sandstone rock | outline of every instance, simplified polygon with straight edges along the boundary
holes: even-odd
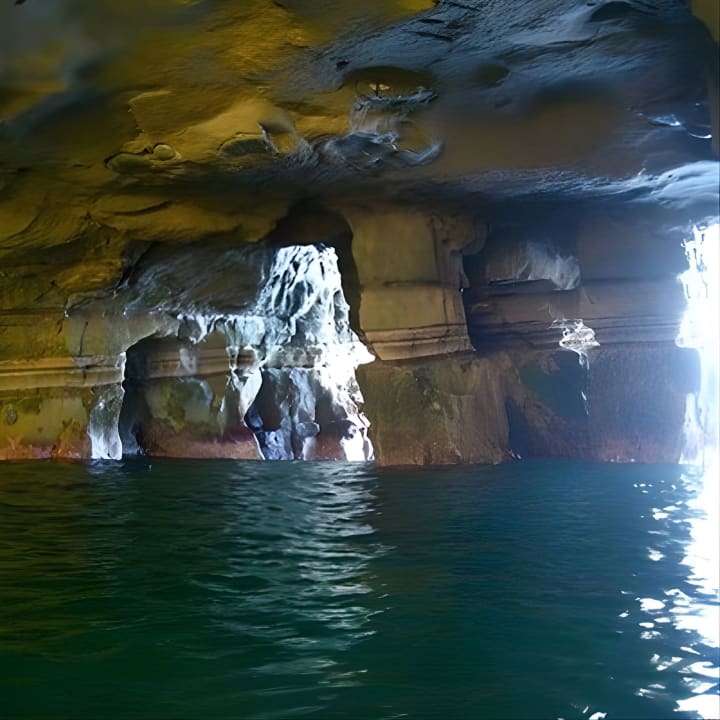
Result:
[[[0,457],[118,455],[117,421],[122,407],[124,443],[155,454],[232,457],[312,458],[370,458],[367,427],[353,373],[358,364],[378,358],[360,372],[381,463],[498,462],[513,453],[670,460],[676,456],[683,392],[675,381],[681,361],[673,343],[685,303],[676,275],[685,267],[681,245],[693,225],[718,219],[718,122],[717,5],[715,1],[585,4],[563,0],[477,2],[253,0],[237,3],[113,0],[82,4],[61,0],[0,5],[0,402]],[[570,354],[555,358],[562,324],[581,322],[601,342],[587,373]],[[122,371],[126,352],[133,370]]]
[[[371,422],[370,434],[378,461],[385,465],[420,465],[464,463],[495,463],[509,459],[508,428],[504,405],[506,377],[511,368],[508,356],[500,353],[488,359],[465,354],[396,362],[380,361],[358,368],[358,379],[365,401],[365,409]]]
[[[591,352],[589,369],[582,368],[573,354],[565,352],[548,352],[512,353],[513,361],[518,370],[519,383],[511,387],[508,404],[511,448],[514,454],[523,457],[564,456],[611,462],[678,462],[683,448],[683,423],[686,395],[697,390],[699,379],[698,356],[693,352],[658,343],[646,344],[635,343],[611,348],[600,348]]]

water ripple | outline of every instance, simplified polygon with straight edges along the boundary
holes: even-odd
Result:
[[[672,467],[598,465],[564,462],[527,463],[501,467],[380,471],[368,465],[152,461],[86,464],[4,464],[0,498],[0,716],[11,718],[135,718],[139,709],[152,718],[433,718],[456,717],[525,718],[714,717],[718,694],[717,580],[712,571],[713,550],[706,485]]]

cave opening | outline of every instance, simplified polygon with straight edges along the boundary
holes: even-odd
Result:
[[[700,360],[700,385],[698,391],[688,394],[685,421],[685,446],[681,462],[707,470],[717,465],[719,438],[718,378],[720,365],[720,224],[713,222],[700,227],[694,227],[692,237],[683,242],[689,268],[678,277],[684,288],[687,305],[676,342],[679,346],[696,350]]]
[[[345,298],[339,258],[343,257],[346,269],[351,258],[348,238],[339,251],[323,243],[294,245],[266,243],[257,294],[241,311],[223,312],[221,308],[178,313],[176,326],[169,335],[146,337],[127,349],[122,402],[115,419],[119,440],[111,450],[97,442],[100,457],[140,454],[152,456],[282,460],[330,460],[367,461],[375,457],[368,433],[369,422],[362,411],[362,396],[354,375],[358,365],[374,360],[350,325],[351,310]]]
[[[720,520],[717,413],[720,132],[720,0],[205,0],[14,0],[0,6],[0,717],[35,718],[163,717],[328,718],[720,718]]]

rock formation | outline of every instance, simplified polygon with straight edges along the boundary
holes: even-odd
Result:
[[[680,455],[687,394],[697,391],[700,374],[696,352],[675,345],[686,298],[677,277],[687,266],[682,244],[697,226],[718,220],[718,24],[716,0],[363,0],[247,0],[241,3],[176,0],[26,0],[0,9],[0,459],[118,457],[127,452],[186,457],[368,460],[389,464],[499,462],[515,456],[556,455],[618,461],[677,461]]]

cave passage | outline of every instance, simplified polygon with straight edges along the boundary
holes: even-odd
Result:
[[[283,460],[331,460],[364,461],[373,459],[373,448],[367,434],[369,423],[362,411],[362,395],[355,379],[355,367],[373,359],[350,327],[349,308],[344,296],[335,249],[319,244],[268,248],[259,292],[244,311],[231,313],[182,312],[176,333],[146,338],[128,348],[122,406],[117,420],[110,415],[97,425],[96,435],[113,434],[116,421],[122,446],[95,440],[93,446],[105,454],[144,454],[154,456]]]

